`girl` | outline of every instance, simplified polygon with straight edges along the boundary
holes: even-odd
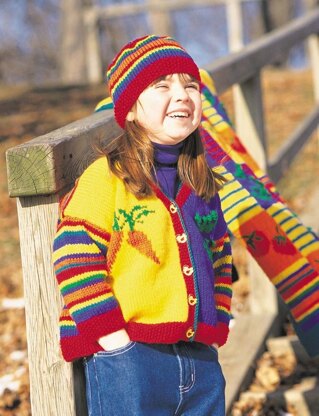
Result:
[[[61,201],[59,223],[54,245],[54,262],[57,278],[65,303],[60,320],[62,353],[66,361],[84,358],[89,415],[146,416],[159,415],[220,416],[225,414],[224,393],[224,380],[218,360],[217,348],[226,342],[230,315],[231,285],[231,250],[218,194],[223,180],[207,166],[198,128],[202,114],[199,69],[189,55],[173,38],[150,35],[136,40],[123,47],[109,67],[107,73],[109,90],[113,100],[116,121],[124,130],[123,135],[107,145],[103,156],[90,165],[78,180],[73,190]]]

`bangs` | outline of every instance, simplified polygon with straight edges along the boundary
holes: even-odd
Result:
[[[185,73],[178,73],[179,80],[184,82],[185,83],[190,82],[194,82],[200,85],[200,82],[195,78],[189,74]],[[164,75],[160,77],[155,80],[150,84],[149,83],[149,87],[153,86],[157,83],[161,81],[166,80],[172,77],[175,74],[167,74],[169,75]]]

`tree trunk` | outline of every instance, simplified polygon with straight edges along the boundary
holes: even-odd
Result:
[[[265,31],[268,32],[278,28],[289,22],[293,18],[294,2],[291,0],[262,0],[262,9]]]
[[[60,68],[60,73],[61,81],[66,84],[81,84],[87,82],[87,75],[85,51],[85,37],[83,21],[83,15],[84,1],[75,0],[61,1],[62,26],[61,29],[61,45]],[[85,0],[85,6],[87,6],[87,0]]]

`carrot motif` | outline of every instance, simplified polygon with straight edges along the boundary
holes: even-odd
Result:
[[[128,232],[128,238],[127,240],[129,244],[135,248],[142,254],[152,259],[155,263],[160,264],[160,262],[154,251],[153,251],[151,243],[143,232],[134,230]]]
[[[113,265],[115,258],[115,256],[119,248],[123,238],[123,234],[122,231],[126,224],[128,224],[129,231],[128,232],[128,237],[127,241],[130,245],[138,250],[142,254],[153,260],[155,263],[159,264],[160,262],[153,249],[151,243],[148,239],[146,235],[141,231],[135,230],[136,223],[143,223],[142,218],[154,212],[146,209],[146,206],[136,205],[128,212],[123,209],[118,209],[118,215],[114,215],[114,222],[113,226],[114,234],[118,233],[121,235],[115,236],[116,240],[114,241],[119,243],[118,244],[114,244],[114,248],[110,254],[110,261]],[[109,249],[110,251],[111,245]]]
[[[119,250],[123,239],[124,233],[121,231],[114,231],[112,235],[111,241],[108,249],[107,256],[107,264],[108,272],[110,272],[115,261],[116,257],[117,254]]]

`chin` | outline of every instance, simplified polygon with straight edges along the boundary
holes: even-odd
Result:
[[[185,140],[188,136],[181,138],[171,139],[169,144],[176,144],[181,142]]]

